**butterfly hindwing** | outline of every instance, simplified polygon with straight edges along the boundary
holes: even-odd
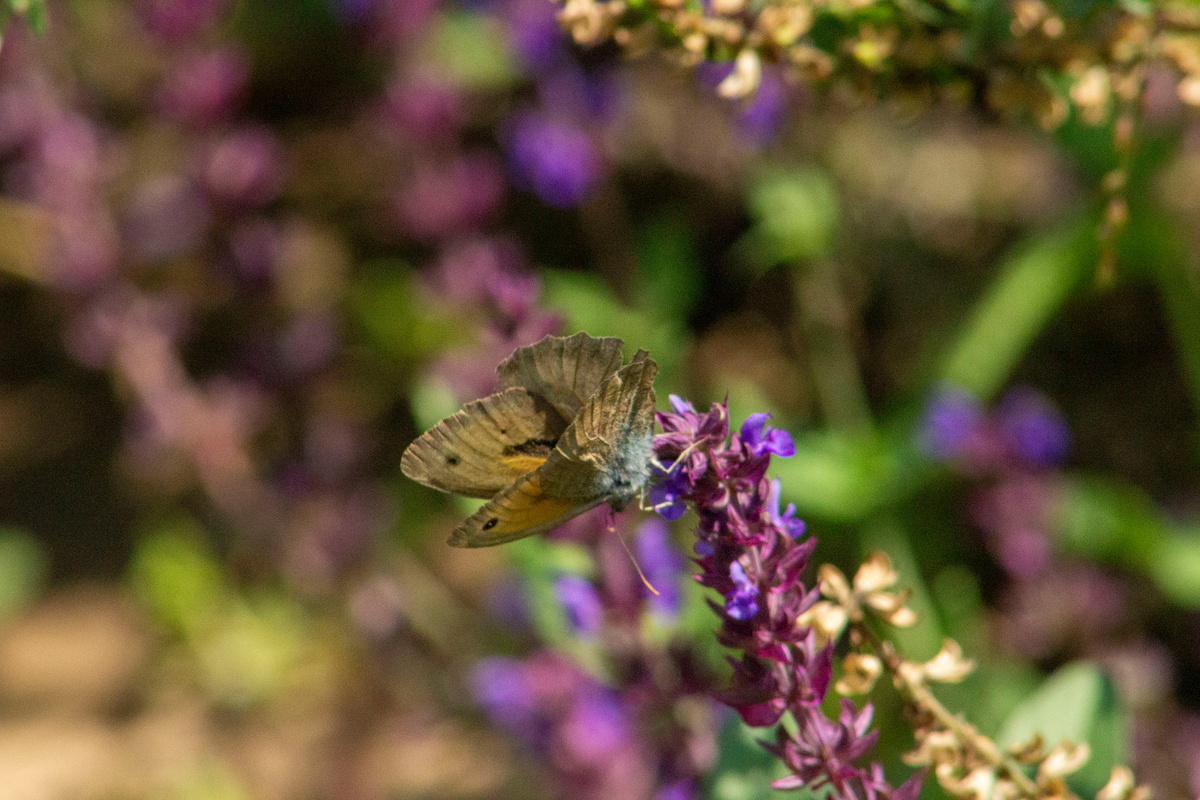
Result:
[[[439,423],[412,443],[402,457],[401,468],[404,475],[433,488],[470,497],[489,498],[541,466],[567,426],[567,421],[545,400],[523,388],[510,388],[483,399],[466,404],[463,409]]]
[[[483,547],[502,544],[550,529],[605,501],[603,497],[583,502],[551,496],[543,491],[540,472],[535,472],[521,478],[502,491],[457,527],[449,537],[448,544],[458,547]]]
[[[620,507],[648,480],[656,396],[652,387],[658,365],[640,350],[632,362],[608,378],[568,427],[545,464],[539,470],[544,491],[553,496],[589,502],[598,497]]]
[[[499,366],[497,372],[500,386],[504,388],[521,386],[550,402],[567,421],[571,421],[599,390],[606,379],[617,372],[622,362],[622,343],[620,339],[609,337],[595,338],[583,332],[570,337],[548,336],[532,346],[520,348]]]

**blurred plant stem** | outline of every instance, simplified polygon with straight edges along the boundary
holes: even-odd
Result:
[[[601,275],[612,292],[625,305],[633,305],[638,271],[637,256],[634,245],[636,239],[634,223],[630,216],[620,186],[610,177],[599,182],[586,201],[579,206],[582,231],[594,259],[594,268]]]
[[[826,258],[794,266],[792,272],[795,313],[792,334],[798,348],[807,354],[810,374],[822,416],[830,427],[846,432],[861,433],[871,428],[871,415],[861,373],[851,340],[850,313],[840,281],[836,263]]]

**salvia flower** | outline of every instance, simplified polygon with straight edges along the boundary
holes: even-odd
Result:
[[[826,717],[820,708],[832,681],[832,643],[817,634],[801,617],[818,601],[819,592],[804,585],[800,578],[815,545],[791,506],[780,513],[780,484],[767,476],[771,455],[790,456],[796,451],[790,435],[767,426],[768,414],[754,414],[731,436],[726,403],[716,403],[703,415],[692,404],[672,395],[671,411],[656,415],[663,433],[655,438],[655,455],[662,466],[650,493],[660,513],[675,514],[679,504],[691,506],[697,514],[697,581],[723,595],[724,603],[711,603],[722,622],[717,636],[723,646],[742,651],[741,659],[732,659],[732,684],[719,696],[753,727],[774,726],[786,712],[797,722],[795,734],[780,725],[774,744],[766,745],[794,774],[774,784],[779,789],[829,786],[836,797],[912,800],[920,787],[918,776],[896,789],[889,786],[877,765],[858,766],[857,762],[873,748],[877,734],[868,730],[872,711],[869,705],[860,709],[846,700],[836,721]],[[868,589],[881,593],[874,579]]]
[[[795,454],[794,444],[790,435],[784,430],[771,428],[766,422],[772,416],[767,413],[756,413],[749,416],[740,428],[740,435],[742,442],[748,446],[753,454],[758,457],[768,453],[782,457],[789,457]]]

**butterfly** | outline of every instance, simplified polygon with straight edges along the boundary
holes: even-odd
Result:
[[[500,392],[471,402],[415,440],[402,455],[401,470],[407,477],[438,490],[489,500],[452,532],[447,543],[457,547],[485,547],[504,543],[547,530],[604,503],[617,512],[637,495],[650,477],[656,396],[652,385],[658,368],[645,350],[639,350],[630,363],[622,366],[622,340],[609,337],[597,338],[581,333],[568,337],[548,336],[533,345],[518,349],[497,368]]]

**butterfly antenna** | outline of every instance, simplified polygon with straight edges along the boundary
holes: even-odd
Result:
[[[617,530],[614,524],[610,521],[606,529],[614,534],[625,550],[641,581],[652,594],[656,596],[660,594],[647,579],[637,562],[635,557],[622,536]]]
[[[676,457],[669,468],[664,465],[654,456],[651,460],[652,464],[660,469],[665,473],[669,475],[683,460],[686,456],[700,445],[702,441],[698,440],[692,442],[689,446]]]

